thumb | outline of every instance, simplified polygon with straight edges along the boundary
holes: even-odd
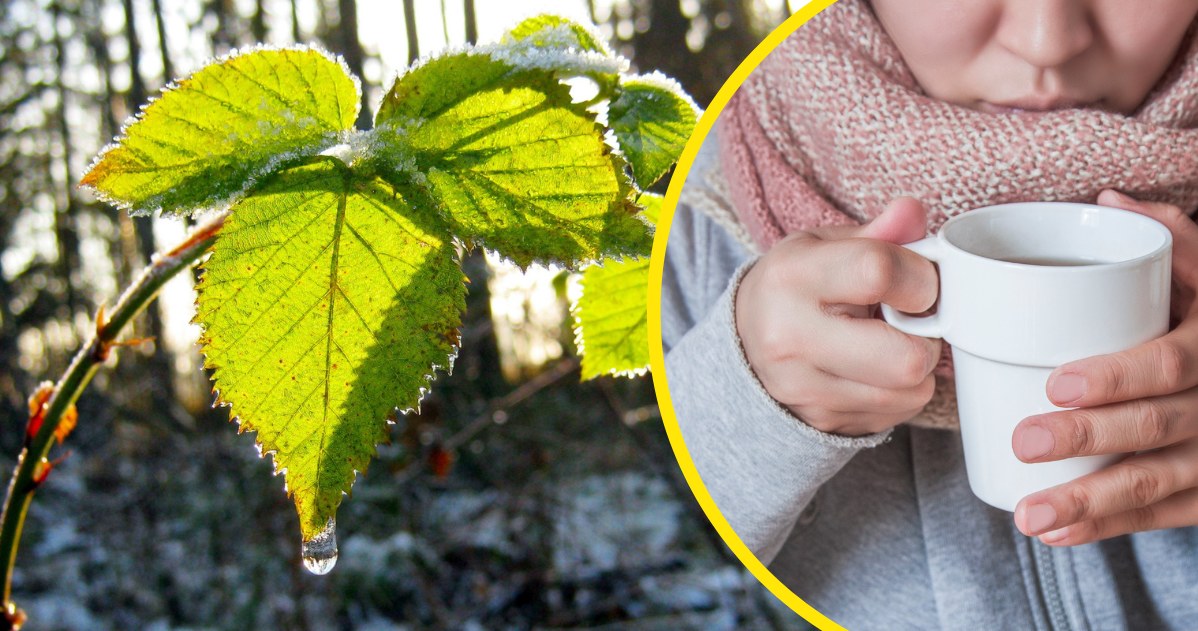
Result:
[[[927,233],[927,210],[921,202],[911,197],[900,197],[891,202],[884,211],[869,223],[861,227],[859,232],[855,236],[880,240],[895,244],[904,244],[916,241],[925,237]]]

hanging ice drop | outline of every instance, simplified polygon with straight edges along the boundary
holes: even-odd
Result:
[[[335,533],[335,518],[330,518],[322,531],[309,540],[302,542],[301,551],[305,567],[312,573],[318,575],[327,574],[335,566],[338,556],[338,551]]]

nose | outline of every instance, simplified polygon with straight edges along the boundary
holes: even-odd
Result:
[[[1094,27],[1087,0],[1012,0],[1006,3],[1008,7],[1004,12],[996,36],[998,42],[1018,57],[1039,68],[1051,68],[1061,66],[1090,47],[1094,39]]]

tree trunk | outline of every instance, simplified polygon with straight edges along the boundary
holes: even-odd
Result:
[[[298,0],[290,0],[292,39],[294,43],[301,43],[303,40],[299,24],[298,11]]]
[[[13,292],[5,274],[2,257],[0,257],[0,372],[0,413],[6,418],[16,420],[21,418],[21,406],[24,387],[21,378],[23,372],[20,368],[17,341],[18,330],[10,306]]]
[[[473,45],[477,43],[478,36],[475,6],[474,0],[464,0],[464,9],[466,36],[467,42]]]
[[[256,43],[264,43],[266,39],[265,9],[263,0],[255,0],[255,10],[252,16],[250,25],[251,33]]]
[[[145,310],[150,335],[154,338],[154,350],[150,362],[152,368],[151,387],[151,398],[153,409],[168,416],[175,407],[174,366],[165,346],[165,328],[161,315],[159,303],[155,303]],[[126,24],[125,32],[129,55],[130,87],[128,98],[131,111],[145,102],[147,98],[146,88],[141,72],[141,51],[134,13],[133,0],[123,0]],[[152,218],[148,216],[134,217],[134,228],[143,260],[148,263],[157,251],[153,228]],[[165,41],[162,46],[165,52]]]
[[[365,55],[358,34],[358,23],[356,11],[356,0],[338,0],[339,18],[339,50],[350,70],[361,79],[365,80],[363,68]],[[370,128],[372,122],[372,115],[366,89],[362,93],[362,100],[356,127],[362,129]]]
[[[217,55],[223,54],[236,45],[232,29],[232,25],[229,17],[230,13],[235,13],[235,9],[231,0],[211,0],[206,8],[206,12],[212,14],[216,19],[216,29],[212,36],[212,43],[214,51]]]
[[[62,196],[55,217],[55,227],[58,255],[55,271],[65,284],[65,304],[67,308],[67,322],[71,321],[78,310],[83,307],[73,276],[80,269],[78,225],[79,206],[74,194],[73,178],[70,161],[72,144],[71,135],[66,113],[68,92],[64,84],[66,63],[64,43],[57,27],[62,15],[61,7],[57,2],[51,5],[53,20],[53,41],[56,59],[56,79],[55,86],[58,102],[55,114],[55,122],[62,151]]]
[[[419,46],[417,32],[417,27],[415,13],[414,0],[404,0],[403,4],[404,8],[404,19],[405,21],[409,66],[419,58]]]
[[[101,83],[101,141],[103,142],[114,137],[118,133],[120,122],[117,118],[114,106],[120,96],[113,92],[113,66],[108,47],[108,39],[102,28],[98,17],[103,11],[103,1],[93,0],[89,17],[91,25],[86,36],[88,47],[98,67]],[[132,232],[119,228],[129,221],[125,213],[109,204],[101,204],[103,210],[115,228],[109,239],[109,245],[113,260],[118,287],[125,287],[132,283],[132,270],[141,267],[137,255],[137,244]]]
[[[163,85],[168,84],[176,78],[174,69],[167,43],[165,23],[162,7],[161,0],[152,0],[152,5],[155,18],[161,58],[161,62],[163,69]]]
[[[701,3],[701,12],[713,28],[699,51],[690,51],[686,38],[692,21],[683,14],[679,1],[637,3],[632,6],[634,20],[648,19],[648,28],[642,32],[636,32],[625,41],[631,46],[633,62],[642,70],[658,70],[677,79],[686,91],[693,96],[700,106],[706,106],[736,67],[761,39],[756,32],[750,3],[736,0],[711,0]],[[621,18],[614,11],[609,22],[614,29]],[[726,21],[727,27],[721,28],[716,25]],[[775,16],[771,14],[767,21],[772,21]]]
[[[133,0],[123,0],[126,27],[125,32],[129,58],[130,86],[127,101],[130,111],[136,111],[147,99],[147,92],[141,70],[141,49],[134,12]],[[156,251],[156,245],[152,227],[152,218],[148,216],[139,216],[134,218],[134,224],[143,260],[147,263]],[[161,328],[160,318],[157,309],[148,309],[147,312],[150,316],[152,334],[158,335]]]
[[[446,0],[440,0],[440,8],[442,29],[443,39],[448,46],[451,40],[450,35],[449,24]]]

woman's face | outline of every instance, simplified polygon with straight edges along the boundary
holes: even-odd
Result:
[[[874,12],[899,49],[918,82],[930,96],[980,111],[1003,112],[1089,107],[1124,113],[1135,111],[1174,59],[1188,27],[1198,14],[1198,0],[872,0]]]

